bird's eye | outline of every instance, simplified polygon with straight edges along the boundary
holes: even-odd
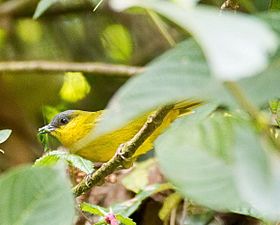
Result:
[[[63,125],[68,123],[68,119],[66,118],[61,118],[60,121],[61,125],[62,123]]]

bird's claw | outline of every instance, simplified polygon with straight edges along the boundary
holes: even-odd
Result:
[[[115,154],[115,156],[116,156],[120,157],[123,161],[122,163],[122,167],[126,169],[131,167],[133,164],[133,160],[130,158],[125,157],[123,152],[122,151],[122,150],[125,145],[125,143],[123,144],[121,144],[117,150]]]
[[[129,159],[125,157],[122,151],[122,150],[125,145],[126,144],[121,144],[118,148],[115,154],[115,155],[120,157],[123,161],[131,161]]]
[[[90,173],[86,175],[85,180],[85,184],[88,188],[91,187],[91,178],[93,174],[94,173]]]

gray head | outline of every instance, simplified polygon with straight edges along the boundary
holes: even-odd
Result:
[[[76,110],[66,110],[68,111],[64,111],[56,115],[49,124],[41,128],[39,128],[39,133],[43,134],[44,133],[49,133],[53,131],[61,126],[66,125],[74,116],[74,111]]]

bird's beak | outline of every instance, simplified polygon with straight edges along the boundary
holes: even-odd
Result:
[[[39,134],[41,134],[50,133],[56,129],[55,127],[49,124],[45,126],[38,129],[40,130],[38,130]]]

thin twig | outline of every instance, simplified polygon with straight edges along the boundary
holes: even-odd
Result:
[[[9,61],[5,62],[0,62],[0,72],[26,73],[35,72],[68,72],[66,71],[77,72],[92,73],[102,75],[110,75],[127,76],[131,76],[144,71],[144,67],[138,67],[122,65],[110,64],[103,63],[81,62],[82,63],[74,62],[65,62],[43,61]]]
[[[156,13],[151,10],[147,9],[147,12],[151,19],[154,23],[162,35],[164,37],[171,47],[174,47],[176,44],[175,40],[173,38],[169,33],[165,27],[161,19]]]
[[[185,199],[184,198],[182,210],[182,214],[181,218],[180,225],[184,225],[185,223],[185,221],[187,217],[187,211],[188,201]]]
[[[89,177],[84,179],[77,185],[73,188],[73,192],[75,196],[79,196],[90,189],[92,187],[103,182],[105,178],[116,170],[120,166],[124,165],[128,161],[125,159],[130,159],[136,151],[144,142],[161,124],[164,119],[167,115],[172,109],[174,105],[169,105],[164,107],[163,107],[156,111],[156,112],[149,116],[146,122],[137,134],[129,141],[121,145],[117,151],[117,152],[121,154],[116,154],[111,160],[101,166],[101,168],[99,169]]]
[[[248,98],[246,96],[243,91],[237,83],[233,81],[229,81],[225,82],[225,85],[237,102],[251,117],[253,120],[258,121],[260,116],[260,114],[256,106],[252,104]]]
[[[280,144],[279,140],[274,138],[271,134],[270,129],[271,129],[265,117],[260,113],[258,109],[247,97],[243,91],[237,83],[233,81],[229,81],[225,82],[225,85],[237,102],[241,107],[244,110],[248,113],[251,118],[255,123],[262,134],[269,140],[270,140],[273,145],[279,150],[280,150]]]
[[[212,215],[214,216],[212,216],[206,221],[204,225],[208,225],[214,221],[215,219],[215,214]],[[220,223],[219,222],[219,224],[220,224]]]
[[[176,223],[176,217],[177,211],[177,207],[173,208],[175,209],[172,209],[170,216],[170,225],[175,225]]]

